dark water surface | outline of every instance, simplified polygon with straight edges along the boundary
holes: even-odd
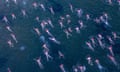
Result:
[[[75,27],[78,19],[75,13],[71,13],[69,7],[69,3],[71,3],[72,4],[74,8],[79,8],[83,9],[83,15],[87,14],[86,13],[90,14],[93,18],[98,17],[104,12],[108,13],[110,17],[110,21],[109,22],[112,27],[112,31],[119,32],[120,30],[120,11],[118,10],[118,6],[119,5],[115,4],[111,6],[107,4],[104,0],[49,0],[47,3],[47,0],[18,0],[18,5],[16,5],[12,2],[11,1],[9,5],[4,2],[4,0],[0,0],[0,72],[7,72],[7,67],[10,67],[11,71],[14,72],[61,72],[59,68],[59,65],[61,62],[65,64],[65,68],[66,68],[68,72],[72,72],[72,66],[78,64],[85,65],[88,67],[87,68],[86,72],[99,72],[97,68],[94,66],[92,67],[87,66],[87,62],[86,63],[85,59],[87,55],[91,55],[95,61],[96,57],[97,58],[99,59],[101,64],[108,69],[108,72],[120,72],[110,61],[110,60],[106,58],[106,51],[99,50],[94,53],[87,49],[86,50],[85,41],[87,41],[90,36],[94,36],[100,32],[100,29],[95,26],[93,22],[89,21],[88,23],[84,18],[83,21],[87,27],[86,29],[81,30],[80,34],[76,34],[75,32],[72,33],[72,37],[68,38],[67,40],[65,35],[61,30],[59,26],[57,21],[58,21],[59,16],[64,16],[65,14],[69,14],[73,17],[72,20],[72,27]],[[35,16],[39,16],[41,20],[45,19],[49,17],[52,18],[55,28],[50,30],[52,33],[57,39],[57,40],[61,41],[61,45],[56,45],[53,43],[49,41],[52,52],[52,56],[56,58],[53,61],[47,62],[44,55],[43,54],[42,49],[42,44],[39,39],[39,38],[35,33],[33,30],[33,27],[37,27],[41,30],[40,26],[35,20]],[[19,42],[20,43],[15,44],[15,47],[11,48],[7,45],[7,40],[11,39],[10,34],[5,28],[6,24],[2,21],[3,15],[7,16],[9,21],[10,21],[10,25],[14,32]],[[50,14],[49,10],[46,8],[47,12],[44,12],[40,9],[36,9],[36,10],[31,6],[32,2],[39,2],[44,4],[47,6],[53,6],[56,14],[54,16]],[[45,69],[41,70],[40,69],[37,64],[33,59],[38,57],[42,54],[43,60],[42,61],[44,65]],[[115,57],[118,62],[120,63],[120,50],[119,52],[120,43],[117,45],[113,45],[118,49],[114,49],[116,53]],[[61,61],[57,59],[57,50],[61,50],[64,54],[65,56],[65,60]],[[23,17],[21,13],[21,9],[25,9],[28,15],[27,17]],[[15,13],[17,18],[16,20],[12,20],[10,15],[11,13]],[[27,5],[23,5],[23,1],[25,1]],[[43,32],[41,31],[46,37],[47,39],[47,35]]]

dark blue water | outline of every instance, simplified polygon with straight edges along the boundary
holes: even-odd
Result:
[[[95,36],[99,33],[107,34],[109,34],[109,32],[114,31],[119,33],[120,29],[120,13],[118,4],[115,2],[113,2],[113,5],[109,5],[103,0],[52,0],[17,0],[19,4],[15,5],[11,0],[8,4],[3,0],[1,0],[0,3],[0,72],[7,72],[7,68],[9,67],[10,68],[12,72],[61,72],[59,66],[62,62],[67,72],[73,72],[72,70],[72,66],[77,64],[86,66],[86,72],[99,72],[95,64],[92,67],[88,65],[86,60],[85,59],[86,57],[90,55],[93,59],[94,60],[99,58],[100,62],[107,70],[106,72],[119,72],[119,70],[107,57],[108,51],[99,49],[99,45],[95,52],[90,51],[92,50],[87,49],[87,47],[84,43],[89,40],[90,37]],[[72,27],[72,29],[78,25],[77,21],[80,19],[76,16],[76,12],[72,13],[71,12],[69,6],[70,2],[73,6],[74,10],[81,8],[83,10],[83,14],[81,18],[80,18],[86,26],[86,28],[82,29],[79,34],[77,34],[74,29],[72,33],[72,37],[68,39],[66,39],[65,33],[61,29],[58,23],[58,20],[60,16],[64,16],[68,14],[72,17],[71,20],[72,21],[70,25],[65,24],[65,28],[63,29],[67,29],[68,27]],[[43,31],[42,30],[39,23],[35,21],[35,16],[39,16],[40,20],[43,20],[49,18],[52,20],[55,28],[54,29],[47,27],[50,31],[61,43],[62,44],[58,45],[49,40],[48,39],[49,36]],[[111,28],[105,33],[103,32],[106,30],[106,26],[97,26],[92,20],[88,21],[86,21],[85,16],[86,14],[90,14],[92,19],[98,17],[103,14],[103,12],[109,13],[108,14],[110,19],[109,22],[111,26]],[[12,38],[10,36],[10,32],[5,29],[6,25],[2,20],[3,16],[7,16],[7,17],[10,22],[9,26],[10,26],[19,42],[16,44],[13,39],[12,41],[14,42],[15,46],[16,47],[11,48],[8,46],[7,41]],[[50,55],[52,55],[54,59],[48,62],[47,62],[43,52],[43,48],[42,47],[43,43],[47,43],[49,48],[50,48]],[[118,38],[117,43],[118,44],[113,45],[115,54],[115,57],[118,63],[120,63],[120,56],[119,58],[120,51],[119,50],[120,42]],[[41,8],[35,9],[31,6],[33,2],[41,3],[45,5],[46,9],[46,12],[43,12]],[[42,70],[38,67],[37,63],[32,59],[37,58],[40,56],[42,57],[42,62],[44,66],[44,69]],[[40,31],[43,36],[39,37],[35,32],[33,29],[35,27],[39,28]],[[59,59],[58,56],[58,51],[60,51],[65,55],[65,59]],[[25,9],[27,14],[26,18],[22,16],[21,9]],[[10,14],[11,16],[11,12],[15,14],[17,18],[16,20],[12,20]],[[50,5],[53,9],[55,11],[55,15],[51,14],[49,9]]]

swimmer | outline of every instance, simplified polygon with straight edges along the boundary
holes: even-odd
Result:
[[[90,39],[92,43],[93,47],[97,46],[96,45],[95,39],[96,38],[92,37]]]
[[[112,61],[115,66],[118,66],[118,64],[114,57],[108,54],[107,57]]]
[[[100,63],[98,59],[96,59],[95,62],[100,72],[106,72],[105,69]]]
[[[73,67],[73,72],[79,72],[78,68],[74,66]]]
[[[97,38],[99,44],[102,49],[104,49],[105,45],[103,44],[101,39],[99,38]]]
[[[86,42],[86,44],[90,50],[94,51],[94,49],[91,44],[90,42]]]
[[[81,17],[83,13],[82,9],[77,9],[77,16],[80,18]]]
[[[15,14],[13,13],[10,15],[12,16],[12,20],[15,20],[16,18]]]
[[[105,20],[103,16],[100,16],[100,19],[105,25],[110,26],[107,20]]]
[[[118,38],[120,38],[120,36],[119,36],[114,32],[112,32],[112,33],[114,40]]]
[[[46,11],[45,6],[43,4],[39,4],[39,6],[44,10],[42,11]]]
[[[64,54],[60,51],[58,51],[59,57],[60,58],[64,58]]]
[[[42,47],[47,50],[49,51],[48,45],[45,43],[45,45],[44,43]]]
[[[12,33],[10,35],[17,44],[18,42],[18,40],[17,40],[15,35]]]
[[[99,19],[103,22],[105,22],[105,20],[103,16],[100,16]]]
[[[13,32],[11,28],[9,27],[11,26],[6,26],[6,29],[11,32]]]
[[[23,8],[21,11],[21,12],[24,17],[27,16],[26,12]]]
[[[13,0],[14,3],[17,4],[17,0]]]
[[[84,26],[82,21],[80,20],[78,20],[79,26],[80,24],[80,29],[84,28],[86,26]]]
[[[49,33],[51,32],[47,29],[45,29],[45,31],[49,36],[54,37],[52,34],[53,33]]]
[[[39,23],[40,22],[40,18],[38,16],[34,19]]]
[[[59,66],[62,72],[66,72],[63,64],[59,64],[61,65]]]
[[[74,13],[73,8],[72,4],[69,4],[70,9],[73,14],[73,11]]]
[[[8,40],[7,42],[10,48],[11,46],[11,48],[14,47],[14,45],[11,40]]]
[[[45,24],[43,25],[48,25],[48,22],[44,20],[42,22]]]
[[[68,14],[66,14],[66,18],[68,19],[72,17]]]
[[[50,40],[57,44],[61,44],[60,41],[56,40],[55,37],[49,37],[49,41]]]
[[[49,55],[49,50],[44,49],[43,51],[46,57],[46,58],[48,62],[50,58],[52,61],[53,57]]]
[[[40,23],[42,30],[45,30],[45,26],[47,26],[42,22]]]
[[[60,16],[61,21],[63,21],[65,18],[62,16]]]
[[[51,13],[52,14],[54,15],[55,13],[52,7],[49,8]]]
[[[90,56],[89,55],[86,59],[89,65],[93,66],[93,63]]]
[[[100,23],[100,19],[99,18],[96,18],[92,20],[98,24]]]
[[[35,8],[33,9],[37,9],[38,5],[35,1],[33,4],[32,2],[32,6]]]
[[[4,16],[2,20],[7,24],[9,24],[9,22],[6,16]]]
[[[70,24],[71,22],[71,20],[69,18],[67,21],[67,24]]]
[[[5,0],[6,3],[9,3],[9,0]]]
[[[113,49],[112,46],[109,46],[108,49],[109,50],[111,55],[114,56],[113,50],[111,49]]]
[[[102,35],[100,34],[98,34],[98,38],[101,40],[104,39]]]
[[[10,68],[8,66],[7,71],[8,72],[12,72]]]
[[[37,58],[39,59],[34,59],[38,64],[40,68],[40,69],[44,69],[44,67],[42,63],[41,62],[41,57]]]
[[[78,67],[80,70],[80,72],[85,72],[86,71],[86,67],[84,66],[78,66]]]
[[[68,27],[68,31],[71,32],[72,32],[72,31],[71,27]]]
[[[72,36],[71,32],[70,34],[69,32],[66,28],[64,31],[66,35],[66,36],[68,40],[70,36]]]
[[[118,4],[119,6],[120,4],[120,0],[117,0]]]
[[[63,23],[60,19],[59,22],[61,29],[66,26],[63,25]]]
[[[107,21],[108,19],[109,18],[107,13],[103,13],[103,17],[104,16]]]
[[[86,20],[90,20],[91,19],[89,14],[86,14]]]
[[[38,28],[33,28],[39,37],[41,34]]]
[[[112,0],[107,0],[110,6],[111,4],[112,6]]]
[[[109,36],[107,36],[107,38],[111,44],[115,44],[111,37]]]
[[[79,35],[80,31],[79,27],[75,27],[76,32],[77,32]]]
[[[47,21],[49,25],[53,28],[54,28],[54,26],[51,20],[49,18]]]

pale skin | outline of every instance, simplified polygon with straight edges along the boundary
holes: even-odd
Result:
[[[12,72],[10,68],[8,66],[7,71],[8,72]]]
[[[11,40],[8,40],[7,42],[9,46],[10,47],[14,47],[14,45]]]
[[[40,32],[38,28],[33,28],[37,34],[39,37],[41,33]]]
[[[61,65],[59,66],[62,72],[66,72],[63,64],[59,64]]]
[[[10,35],[17,44],[18,42],[18,40],[17,40],[15,35],[12,33]]]
[[[45,68],[44,67],[41,61],[41,57],[37,58],[39,59],[34,59],[37,63],[40,68],[41,69]]]

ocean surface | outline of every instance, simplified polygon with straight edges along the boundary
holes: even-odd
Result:
[[[120,70],[116,68],[112,62],[107,58],[106,54],[108,54],[108,52],[104,50],[99,49],[99,48],[94,52],[86,48],[85,42],[88,41],[91,36],[94,36],[103,31],[101,28],[97,27],[93,21],[86,21],[85,16],[85,14],[90,14],[92,18],[94,18],[98,17],[104,13],[102,12],[106,12],[110,18],[109,23],[112,27],[112,31],[119,33],[120,31],[120,11],[117,2],[114,2],[116,0],[113,0],[113,4],[114,5],[110,5],[104,0],[49,0],[51,1],[44,0],[17,0],[18,2],[16,6],[12,0],[8,0],[11,2],[9,3],[5,3],[5,0],[0,0],[0,72],[8,72],[7,70],[8,66],[12,72],[62,72],[59,67],[59,63],[63,63],[66,70],[66,72],[73,72],[71,67],[77,64],[84,65],[86,66],[86,71],[84,72],[101,72],[96,68],[95,64],[91,68],[87,63],[86,58],[88,55],[92,56],[93,60],[98,59],[99,59],[101,64],[108,70],[104,72],[120,72]],[[73,30],[72,35],[68,40],[66,37],[65,33],[61,29],[58,23],[58,20],[60,16],[64,16],[68,14],[72,17],[71,22],[72,20],[70,27],[74,27],[77,26],[77,22],[79,19],[76,14],[76,12],[72,13],[70,10],[69,3],[71,3],[74,9],[79,9],[80,7],[83,11],[83,16],[80,18],[84,23],[86,27],[84,29],[80,30],[80,33],[78,34],[74,31]],[[52,42],[48,40],[48,35],[41,29],[40,25],[35,19],[36,15],[37,16],[42,20],[49,18],[51,18],[53,22],[54,28],[55,29],[49,28],[49,29],[52,34],[56,37],[56,39],[60,41],[62,43],[59,45],[55,44]],[[39,37],[35,32],[33,29],[35,27],[39,28],[42,35],[44,35],[46,40],[48,41],[50,49],[50,54],[53,58],[54,59],[48,62],[47,62],[43,52],[42,44],[43,44],[39,39]],[[7,24],[5,24],[2,20],[3,16],[7,16],[8,20],[9,20],[9,24],[8,24],[14,32],[12,33],[15,34],[18,41],[18,43],[15,43],[13,39],[10,36],[10,32],[5,28]],[[52,5],[56,7],[58,5],[54,5],[54,2],[51,2],[54,1],[60,5],[60,9],[56,8],[55,16],[51,14],[47,7],[48,6]],[[34,2],[41,3],[45,5],[46,6],[46,10],[44,13],[41,8],[35,9],[33,8],[32,3]],[[45,68],[41,70],[38,65],[33,59],[38,57],[41,56],[42,58],[42,62]],[[59,61],[57,52],[58,50],[62,51],[62,52],[65,56],[65,60],[60,60]],[[14,42],[14,47],[10,48],[6,41],[10,39]],[[119,53],[115,53],[115,58],[118,63],[120,63],[120,51],[117,52]],[[21,12],[21,9],[27,10],[26,11],[27,16],[23,17]],[[12,20],[11,17],[11,13],[14,13],[16,16],[16,20]],[[67,28],[68,24],[64,24],[67,26],[64,28]]]

